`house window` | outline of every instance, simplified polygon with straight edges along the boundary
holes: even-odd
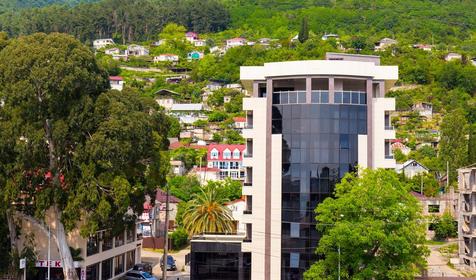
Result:
[[[87,256],[90,256],[95,254],[99,252],[99,239],[98,234],[96,234],[88,238],[87,245]]]
[[[223,154],[223,158],[226,159],[231,159],[231,151],[227,149],[226,149]]]
[[[102,251],[106,251],[109,250],[113,248],[113,240],[112,235],[110,231],[105,231],[107,232],[102,232],[103,243],[102,246]]]
[[[440,211],[440,206],[438,205],[428,205],[428,212],[431,213],[439,213]]]
[[[86,279],[91,280],[99,280],[99,263],[97,263],[86,267]]]
[[[227,169],[229,168],[229,164],[230,163],[221,161],[220,163],[219,161],[219,168],[222,169]]]
[[[295,238],[299,238],[300,236],[300,224],[298,223],[290,223],[290,237]]]
[[[126,253],[126,270],[128,270],[132,269],[135,263],[135,250],[133,250]]]
[[[239,179],[239,172],[237,171],[232,171],[230,172],[231,174],[231,178],[235,179]]]
[[[114,269],[115,273],[114,275],[116,276],[124,272],[124,256],[123,254],[115,257],[114,261]]]
[[[212,161],[212,165],[214,168],[218,168],[219,166],[219,162],[215,161],[213,163]]]
[[[239,159],[240,157],[240,151],[237,149],[235,149],[233,153],[233,158],[235,159]]]
[[[290,267],[293,268],[299,268],[299,261],[300,257],[299,253],[290,253]]]
[[[213,159],[217,159],[219,155],[218,151],[215,149],[214,148],[211,152],[211,158]]]
[[[112,278],[112,258],[104,261],[102,261],[102,279],[105,280]]]

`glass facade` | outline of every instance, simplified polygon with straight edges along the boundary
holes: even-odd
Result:
[[[325,104],[328,96],[319,92],[318,104],[286,104],[272,105],[272,128],[274,134],[282,134],[283,138],[282,149],[282,245],[282,279],[302,279],[302,275],[317,258],[314,253],[320,237],[316,229],[314,210],[318,204],[328,197],[332,195],[335,184],[348,172],[354,170],[358,162],[358,134],[367,135],[367,107],[359,104],[363,99],[356,95],[358,105],[334,104]],[[349,103],[353,103],[353,95],[349,94]]]

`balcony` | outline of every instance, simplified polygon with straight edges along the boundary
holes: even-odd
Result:
[[[246,215],[251,215],[252,214],[252,210],[243,210],[243,214]]]
[[[252,158],[253,157],[252,153],[246,153],[242,156],[245,158]]]
[[[394,155],[385,155],[385,159],[394,159]]]
[[[245,182],[244,181],[243,186],[247,187],[251,187],[252,186],[252,182]]]

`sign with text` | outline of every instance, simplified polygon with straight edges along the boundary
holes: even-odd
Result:
[[[20,269],[25,269],[26,267],[26,260],[27,259],[24,258],[20,259],[19,266]]]
[[[62,264],[61,260],[50,260],[50,268],[62,268]],[[36,263],[36,267],[45,268],[49,267],[48,266],[48,261],[46,260],[38,260]],[[75,268],[79,268],[80,267],[80,263],[76,261],[73,264]]]

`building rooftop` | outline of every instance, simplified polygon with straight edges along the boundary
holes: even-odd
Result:
[[[202,111],[203,109],[203,104],[199,103],[193,104],[193,103],[191,104],[173,104],[171,108],[171,111]]]

